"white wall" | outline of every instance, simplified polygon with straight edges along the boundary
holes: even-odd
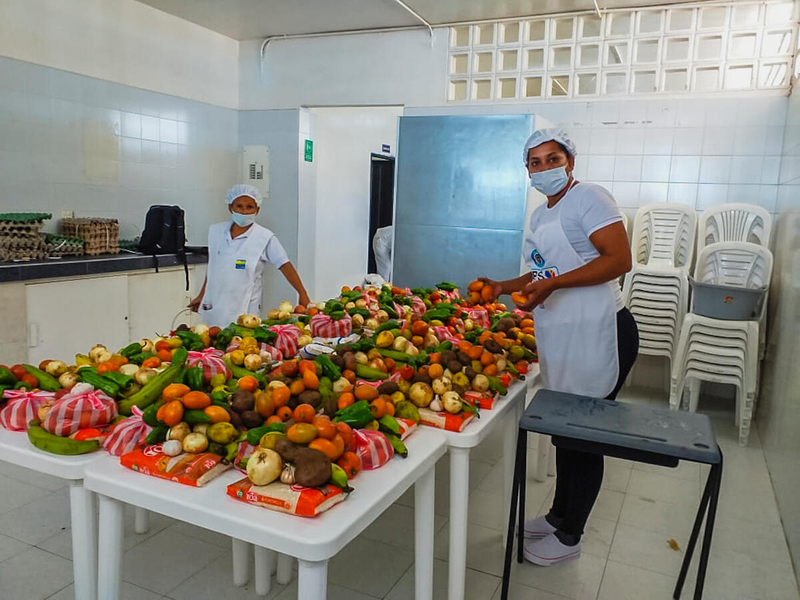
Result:
[[[335,296],[343,285],[359,284],[367,272],[369,240],[371,153],[381,154],[382,144],[389,144],[394,154],[397,135],[397,119],[402,113],[402,107],[356,107],[342,108],[313,109],[316,174],[315,298],[324,299]]]
[[[222,35],[133,0],[3,0],[0,4],[0,55],[131,86],[238,109],[238,42]]]

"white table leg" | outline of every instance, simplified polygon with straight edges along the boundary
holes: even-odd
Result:
[[[469,479],[469,449],[450,447],[450,471],[449,568],[448,600],[463,600],[465,592],[465,583],[468,521]]]
[[[74,584],[75,597],[90,600],[96,600],[97,572],[97,539],[95,519],[96,515],[94,508],[93,493],[85,489],[82,481],[70,481],[70,499]]]
[[[255,545],[255,590],[257,595],[261,596],[265,596],[269,594],[271,589],[271,579],[273,567],[276,559],[276,553],[272,550]]]
[[[142,534],[146,533],[149,529],[149,515],[147,510],[143,508],[139,507],[135,507],[135,532],[138,534]]]
[[[538,434],[538,445],[536,471],[535,472],[534,479],[539,482],[543,482],[546,480],[548,469],[549,454],[551,449],[551,442],[550,437],[542,434]]]
[[[234,585],[238,587],[243,587],[248,583],[249,577],[249,561],[250,563],[249,552],[250,544],[242,540],[232,538],[233,576]]]
[[[287,585],[291,580],[293,557],[283,554],[278,554],[277,561],[277,567],[276,580],[279,585]],[[303,598],[303,596],[299,594],[298,598]]]
[[[327,591],[327,561],[312,562],[299,560],[298,577],[298,599],[307,600],[325,600]],[[280,562],[279,564],[279,573],[280,571]]]
[[[99,554],[98,569],[98,597],[104,600],[119,600],[121,596],[122,564],[124,525],[124,503],[114,499],[99,495],[99,541],[98,550]],[[76,598],[80,598],[76,589]]]
[[[414,489],[415,501],[415,600],[433,600],[434,520],[435,466],[431,466],[429,470],[416,481]]]

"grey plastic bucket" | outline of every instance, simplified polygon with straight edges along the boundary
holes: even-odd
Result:
[[[747,288],[703,283],[696,281],[690,276],[689,280],[692,295],[691,306],[692,313],[711,318],[730,320],[755,320],[759,318],[762,306],[767,293],[767,286],[756,288]]]

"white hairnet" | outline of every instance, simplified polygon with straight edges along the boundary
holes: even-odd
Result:
[[[577,154],[575,145],[564,130],[561,128],[544,128],[535,131],[526,141],[523,153],[523,162],[527,167],[528,163],[528,153],[530,149],[550,141],[555,141],[561,144],[573,157]]]
[[[226,194],[226,202],[228,205],[232,204],[235,199],[242,196],[246,196],[252,198],[260,209],[262,202],[262,198],[259,191],[255,187],[244,184],[238,184],[230,188]]]

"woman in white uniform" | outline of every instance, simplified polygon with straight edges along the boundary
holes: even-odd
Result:
[[[524,237],[523,254],[530,271],[515,279],[504,281],[483,280],[493,286],[495,296],[519,291],[529,299],[520,308],[533,311],[542,381],[546,389],[614,400],[638,354],[639,337],[635,321],[623,302],[618,282],[619,277],[631,269],[630,249],[620,213],[611,194],[600,186],[579,182],[573,178],[576,148],[564,131],[559,129],[542,129],[533,133],[525,144],[523,158],[533,187],[546,196],[548,201],[535,209]],[[536,565],[547,566],[580,556],[580,537],[602,484],[604,460],[602,456],[561,448],[555,437],[557,474],[555,497],[549,514],[525,523],[525,558]]]
[[[230,221],[215,224],[210,227],[208,235],[209,259],[206,279],[199,294],[188,306],[193,310],[199,312],[207,325],[225,327],[236,320],[240,314],[260,314],[262,291],[262,274],[265,263],[270,263],[279,269],[289,283],[298,292],[300,305],[307,306],[310,300],[301,280],[274,232],[254,222],[263,201],[257,189],[248,185],[236,185],[227,192],[226,200],[231,217]]]

